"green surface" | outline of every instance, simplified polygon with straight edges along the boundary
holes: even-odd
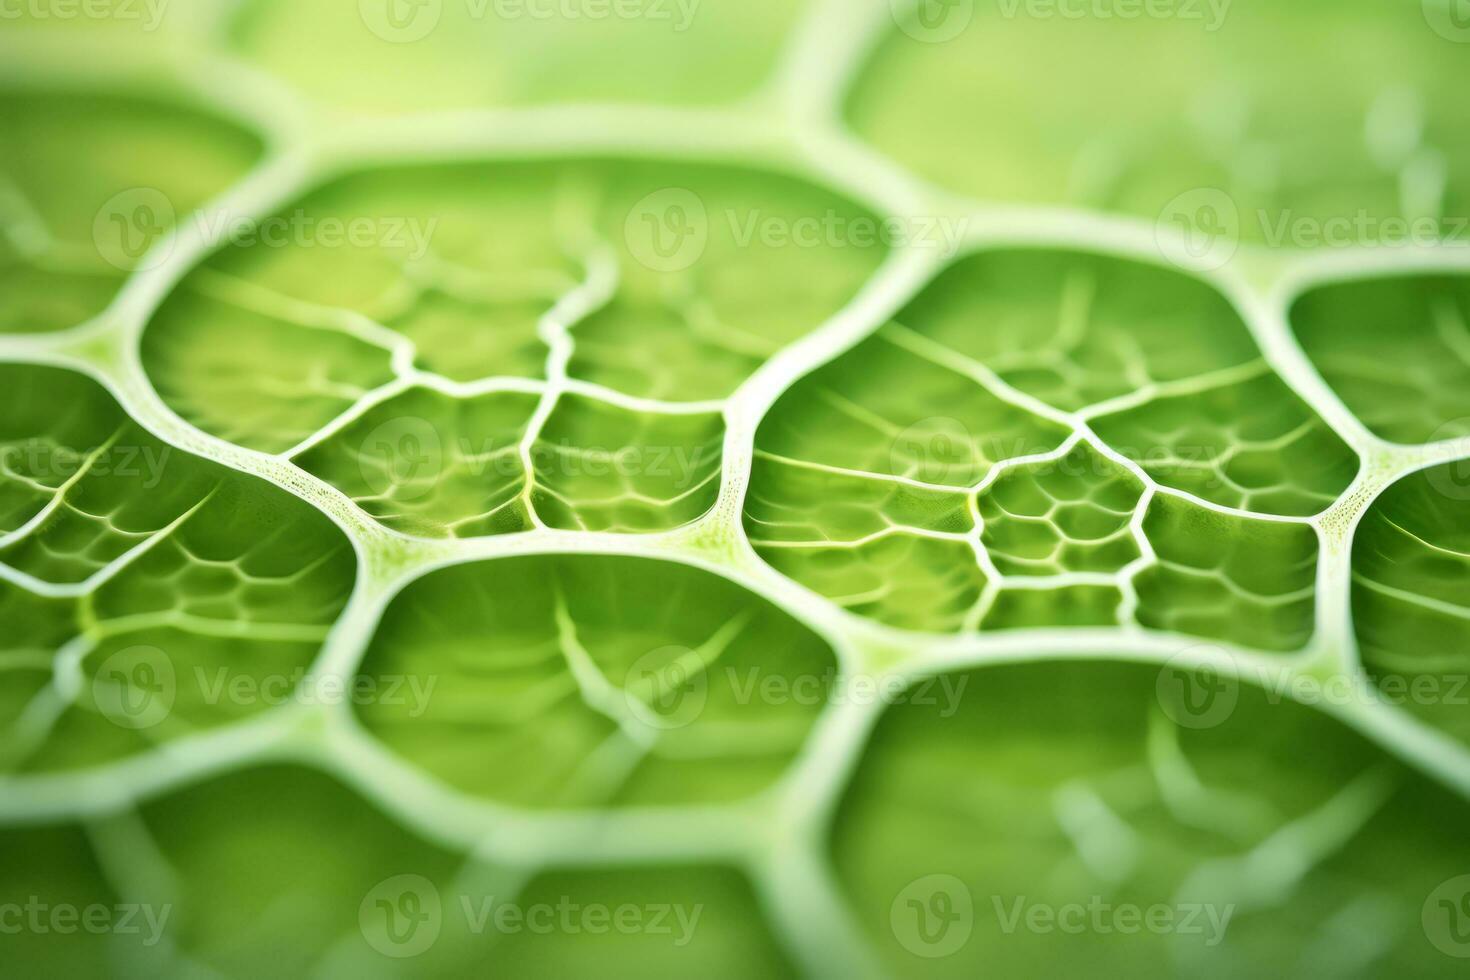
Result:
[[[0,977],[328,978],[515,977],[1459,977],[1470,960],[1470,419],[1470,145],[1464,131],[1470,22],[1460,0],[802,0],[32,0],[0,8]]]
[[[1177,196],[1201,189],[1222,190],[1236,210],[1241,241],[1271,245],[1282,218],[1322,220],[1345,217],[1451,219],[1437,229],[1444,236],[1470,242],[1459,220],[1470,201],[1470,166],[1459,98],[1470,75],[1462,46],[1434,36],[1426,12],[1440,0],[1300,0],[1293,2],[1036,3],[1025,0],[979,0],[947,7],[975,11],[968,28],[947,43],[933,43],[894,31],[880,43],[847,101],[846,118],[859,134],[927,179],[977,200],[1090,207],[1155,221]],[[1457,7],[1445,2],[1437,23],[1448,25]]]

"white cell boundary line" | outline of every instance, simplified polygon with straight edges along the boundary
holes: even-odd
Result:
[[[131,417],[170,444],[263,479],[326,512],[351,540],[359,558],[359,581],[314,670],[349,677],[387,603],[408,580],[462,562],[536,553],[633,554],[679,561],[723,575],[788,610],[831,643],[846,671],[917,673],[1002,663],[1089,659],[1159,663],[1207,641],[1138,630],[1047,630],[962,638],[914,635],[857,619],[778,575],[753,553],[740,525],[757,427],[774,401],[800,377],[845,352],[877,329],[954,256],[931,250],[898,250],[834,320],[769,359],[724,405],[727,429],[720,501],[706,519],[679,531],[637,540],[562,531],[458,543],[416,542],[382,530],[336,493],[288,463],[208,437],[167,408],[144,376],[136,345],[152,311],[203,254],[205,243],[180,234],[163,266],[134,277],[115,306],[91,325],[53,335],[0,338],[0,359],[58,364],[82,370],[103,383]],[[206,63],[182,49],[171,56],[176,76],[198,84],[205,102],[265,134],[272,154],[220,201],[230,213],[266,215],[333,170],[379,162],[475,156],[621,152],[738,161],[790,170],[850,195],[882,213],[946,215],[967,220],[964,252],[1002,245],[1083,248],[1160,264],[1156,229],[1141,221],[1067,208],[992,207],[951,194],[910,176],[843,128],[840,101],[885,24],[887,1],[817,0],[793,36],[768,90],[745,107],[692,111],[589,106],[438,114],[317,135],[306,106],[276,80],[214,51]],[[763,799],[781,801],[770,832],[749,839],[749,806],[703,815],[727,827],[729,846],[680,833],[698,811],[680,810],[665,822],[642,813],[604,815],[585,821],[535,813],[512,837],[545,864],[609,858],[608,849],[631,861],[743,854],[775,916],[798,960],[812,972],[829,972],[838,952],[852,972],[870,973],[872,962],[820,851],[839,794],[881,709],[825,711],[800,762]],[[1311,520],[1320,540],[1317,639],[1299,658],[1268,657],[1275,670],[1311,675],[1356,670],[1345,590],[1352,533],[1376,496],[1405,474],[1470,453],[1470,439],[1428,448],[1387,446],[1368,435],[1306,359],[1284,318],[1291,299],[1316,283],[1378,272],[1470,269],[1470,255],[1413,249],[1296,256],[1263,288],[1232,268],[1193,273],[1233,299],[1270,363],[1298,395],[1365,459],[1363,474],[1333,509]],[[28,822],[104,814],[204,777],[275,758],[309,758],[344,775],[405,822],[428,831],[440,815],[464,817],[452,840],[515,815],[483,805],[408,806],[435,799],[434,785],[405,764],[403,794],[382,792],[392,760],[361,735],[335,729],[351,716],[328,711],[325,736],[314,712],[285,710],[170,744],[104,769],[69,775],[0,779],[0,815]],[[1366,706],[1336,713],[1406,761],[1470,797],[1470,752],[1404,713]],[[77,68],[74,47],[40,42],[0,75],[92,86],[114,82],[130,58],[99,44],[108,55]],[[1213,665],[1227,671],[1262,662],[1260,653],[1234,649]],[[1136,470],[1148,496],[1165,490]],[[786,115],[786,126],[769,126],[769,112]],[[809,917],[818,927],[787,931]]]

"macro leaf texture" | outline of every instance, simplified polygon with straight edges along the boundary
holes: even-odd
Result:
[[[838,977],[1462,977],[1470,960],[1470,128],[1470,10],[1459,0],[0,0],[0,978]]]

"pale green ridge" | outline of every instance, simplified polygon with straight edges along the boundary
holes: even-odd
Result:
[[[408,762],[467,792],[523,807],[583,807],[715,802],[746,797],[775,781],[798,753],[836,674],[833,654],[815,634],[766,600],[706,571],[642,559],[565,555],[515,558],[454,567],[416,581],[390,604],[361,666],[366,678],[406,677],[420,689],[442,685],[426,705],[366,704],[357,711],[367,729]],[[772,680],[803,692],[773,702],[761,694]]]
[[[1461,741],[1470,741],[1470,590],[1470,462],[1458,461],[1409,475],[1387,490],[1367,512],[1354,541],[1352,609],[1363,665],[1386,702],[1400,706]]]

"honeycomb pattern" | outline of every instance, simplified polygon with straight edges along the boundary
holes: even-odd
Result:
[[[645,17],[607,25],[490,16],[476,3],[369,3],[203,0],[134,31],[117,0],[89,23],[31,4],[0,33],[0,623],[0,901],[143,908],[137,932],[0,934],[0,960],[19,975],[260,976],[656,975],[773,976],[1173,975],[1456,976],[1469,928],[1470,723],[1459,695],[1470,634],[1467,254],[1448,247],[1470,166],[1452,111],[1467,75],[1450,16],[1437,5],[1245,1],[1218,44],[1178,22],[1016,16],[1024,2],[643,3]],[[1092,902],[1226,914],[1216,944],[1184,929],[1105,937],[1005,924]],[[1374,219],[1432,220],[1438,245],[1321,247],[1291,230],[1350,207]],[[665,911],[659,929],[486,929],[492,904]],[[1229,262],[1206,262],[1172,231],[1172,202],[1203,190],[1240,206]],[[321,248],[323,229],[357,221],[372,240]],[[1078,77],[1105,52],[1117,77]],[[1383,49],[1368,69],[1343,52]]]

